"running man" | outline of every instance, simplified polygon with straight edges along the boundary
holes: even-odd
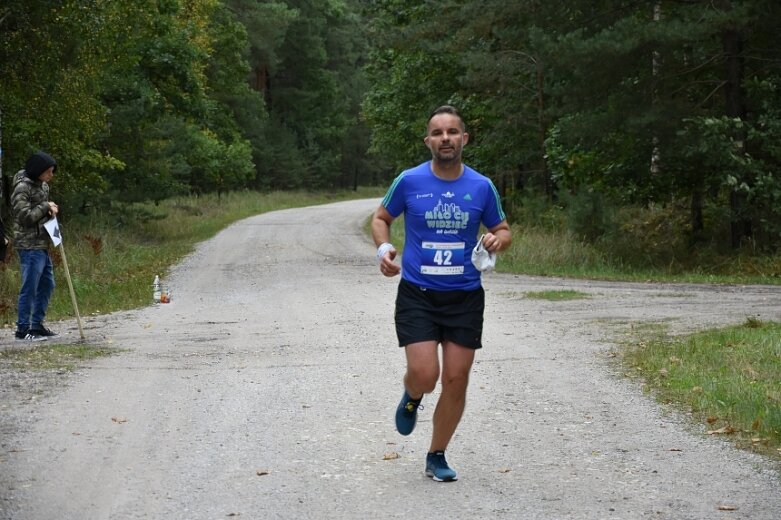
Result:
[[[395,322],[399,345],[405,348],[407,366],[404,378],[404,392],[396,411],[396,429],[403,435],[409,435],[415,427],[418,408],[425,394],[433,392],[441,375],[442,391],[433,416],[433,432],[424,473],[438,482],[457,481],[457,473],[447,465],[445,451],[460,421],[465,405],[467,387],[476,349],[481,348],[484,302],[481,274],[471,260],[481,223],[488,229],[482,239],[483,248],[494,254],[507,248],[513,239],[496,189],[489,179],[462,163],[462,150],[469,138],[463,119],[454,107],[445,105],[435,110],[429,118],[424,142],[431,152],[432,159],[403,172],[393,181],[372,220],[372,229],[380,270],[387,278],[401,274],[396,301]],[[402,213],[406,235],[401,266],[393,262],[398,252],[389,241],[392,222]],[[440,370],[438,350],[442,345],[442,365]]]

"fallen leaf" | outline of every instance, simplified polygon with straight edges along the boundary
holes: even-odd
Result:
[[[111,420],[116,423],[121,424],[127,422],[127,420],[125,417],[115,416],[116,417],[112,417]]]
[[[268,470],[257,470],[256,472],[257,476],[265,476],[270,474],[270,471]]]
[[[512,470],[511,469],[507,467],[503,467],[498,470],[499,473],[508,473]]]
[[[706,432],[710,435],[717,434],[731,434],[736,432],[737,430],[733,428],[730,426],[726,426],[717,430],[713,430]]]
[[[709,416],[706,420],[706,421],[708,424],[712,424],[719,420],[718,419],[718,418],[713,416]]]
[[[734,505],[724,504],[722,504],[717,507],[717,510],[724,511],[734,511],[738,509],[738,507]]]
[[[679,448],[672,448],[670,449],[669,450],[669,451],[674,452],[682,452],[683,450]]]
[[[396,452],[388,452],[384,454],[383,459],[384,460],[389,461],[387,460],[392,460],[399,459],[400,455]]]

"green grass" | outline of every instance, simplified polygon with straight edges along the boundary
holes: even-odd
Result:
[[[8,364],[18,370],[49,371],[71,371],[79,364],[91,359],[111,355],[119,350],[105,347],[100,347],[83,344],[70,345],[52,344],[37,344],[32,348],[17,348],[0,350],[0,364]]]
[[[781,254],[760,257],[738,252],[733,255],[704,258],[698,264],[671,262],[660,265],[639,265],[617,259],[622,255],[608,252],[605,247],[589,243],[563,230],[535,228],[513,226],[513,243],[510,249],[500,254],[497,264],[497,270],[517,274],[566,277],[588,279],[646,282],[734,284],[781,284]],[[645,245],[638,243],[634,247],[641,250]]]
[[[532,299],[538,299],[552,301],[563,301],[572,300],[587,299],[591,297],[589,294],[573,290],[549,290],[547,291],[540,291],[524,292],[524,297]]]
[[[701,332],[684,337],[669,337],[660,330],[636,330],[633,335],[644,340],[638,340],[621,355],[626,373],[643,381],[646,389],[651,392],[661,401],[691,412],[712,434],[725,436],[744,448],[781,458],[781,323],[766,323],[750,318],[743,325]]]

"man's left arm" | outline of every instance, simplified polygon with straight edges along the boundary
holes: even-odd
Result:
[[[492,253],[496,253],[506,249],[512,244],[512,234],[511,229],[507,221],[503,220],[502,222],[488,229],[488,233],[486,233],[483,239],[483,245],[485,249]]]

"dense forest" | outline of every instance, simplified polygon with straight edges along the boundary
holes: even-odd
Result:
[[[161,200],[176,194],[218,192],[240,189],[326,189],[385,183],[402,169],[428,156],[421,142],[427,116],[438,104],[453,103],[464,113],[472,141],[465,151],[467,162],[494,179],[510,209],[555,203],[577,209],[572,217],[584,237],[599,236],[612,224],[608,208],[674,208],[661,214],[690,244],[720,239],[724,248],[777,252],[781,242],[781,4],[775,0],[538,1],[470,0],[138,0],[130,3],[101,0],[2,0],[0,7],[0,119],[4,197],[8,197],[10,178],[33,150],[47,149],[61,164],[53,191],[69,211],[90,212],[138,201]]]

